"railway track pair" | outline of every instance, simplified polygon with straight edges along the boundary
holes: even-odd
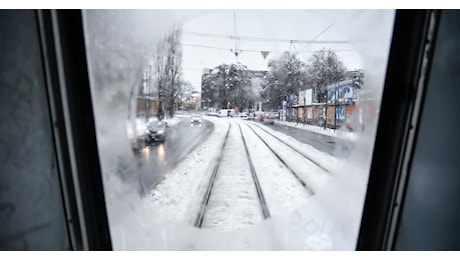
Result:
[[[229,123],[227,131],[218,156],[214,166],[212,168],[212,173],[203,196],[197,215],[194,222],[194,226],[198,228],[203,228],[205,217],[209,210],[211,197],[215,193],[219,192],[216,188],[216,182],[222,171],[223,159],[226,155],[229,144],[228,140],[233,126],[236,125],[239,129],[241,140],[244,145],[245,156],[243,156],[247,161],[251,177],[257,196],[258,203],[260,208],[260,213],[265,220],[271,217],[269,206],[265,197],[264,192],[260,183],[258,173],[256,169],[249,149],[247,140],[239,123]],[[255,130],[260,130],[277,140],[280,144],[287,147],[295,153],[300,155],[318,168],[329,175],[330,171],[319,163],[314,160],[297,148],[287,143],[271,133],[256,124],[245,124],[250,130],[271,152],[289,171],[306,191],[311,197],[315,194],[314,190],[301,176],[283,157],[283,155],[259,133]],[[239,162],[241,165],[243,162]]]

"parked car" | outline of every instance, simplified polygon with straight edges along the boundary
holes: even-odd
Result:
[[[216,112],[209,112],[205,115],[209,116],[213,116],[217,117],[220,115]]]
[[[166,134],[167,122],[163,120],[158,121],[157,120],[153,121],[152,121],[147,124],[147,129],[145,130],[145,134],[144,139],[146,143],[155,142],[165,142],[166,138]]]
[[[240,118],[244,120],[249,120],[249,116],[246,114],[242,114],[241,113]]]
[[[267,113],[265,114],[260,114],[259,117],[259,121],[264,123],[265,124],[269,124],[273,125],[275,120],[275,119],[271,114]]]

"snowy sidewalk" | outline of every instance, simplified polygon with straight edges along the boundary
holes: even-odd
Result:
[[[357,140],[357,133],[346,131],[339,129],[333,130],[335,129],[328,129],[330,128],[325,129],[321,126],[305,124],[301,122],[298,123],[294,121],[275,121],[275,124],[279,125],[283,125],[295,128],[309,131],[314,132],[320,134],[341,138],[353,140]]]

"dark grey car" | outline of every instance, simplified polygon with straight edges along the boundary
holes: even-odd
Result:
[[[145,134],[145,138],[144,138],[146,143],[155,142],[165,142],[166,138],[166,129],[167,125],[166,121],[160,120],[162,121],[153,121],[147,124],[147,128]]]

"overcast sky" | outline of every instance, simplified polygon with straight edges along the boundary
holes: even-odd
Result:
[[[267,62],[280,56],[283,52],[288,51],[295,54],[304,61],[308,61],[314,51],[324,48],[336,51],[338,57],[350,70],[357,69],[364,69],[362,44],[363,38],[367,41],[366,34],[370,37],[380,30],[388,40],[388,29],[393,21],[393,11],[389,10],[265,10],[227,10],[207,10],[199,15],[188,20],[183,25],[183,59],[184,77],[198,89],[201,83],[201,75],[204,68],[213,68],[223,63],[231,63],[240,62],[252,70],[267,70]],[[264,60],[261,51],[269,51],[268,55]],[[314,40],[319,43],[307,43]],[[238,53],[238,58],[234,53],[236,49]],[[363,27],[363,21],[368,23]]]

